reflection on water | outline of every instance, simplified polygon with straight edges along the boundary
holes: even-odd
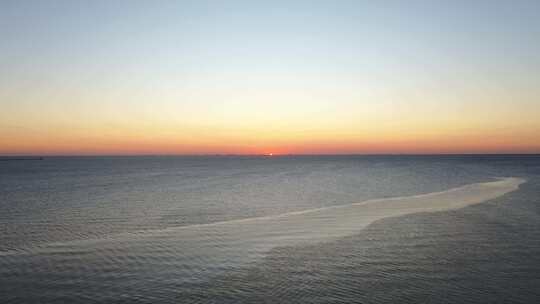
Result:
[[[369,200],[361,203],[339,204],[290,211],[285,213],[164,228],[113,233],[93,238],[86,237],[78,240],[43,242],[4,250],[0,257],[0,292],[7,300],[26,302],[48,301],[91,302],[95,301],[194,302],[291,301],[308,303],[350,301],[361,298],[365,302],[380,300],[418,300],[418,294],[426,297],[425,286],[451,290],[486,272],[474,272],[475,265],[462,265],[462,270],[472,269],[467,278],[444,272],[445,263],[455,268],[456,259],[478,258],[477,263],[494,263],[493,257],[506,259],[498,246],[507,246],[495,239],[483,239],[482,233],[501,236],[496,231],[528,230],[529,244],[524,247],[508,248],[507,271],[515,273],[532,269],[524,259],[539,247],[538,233],[529,231],[539,215],[530,210],[531,202],[538,198],[538,179],[529,173],[526,184],[524,178],[508,178],[464,185],[450,189],[431,186],[437,191],[427,194]],[[471,222],[461,214],[467,214],[467,210],[484,210],[496,201],[508,207],[504,220],[513,224],[496,225],[501,215],[496,213],[478,213],[492,216]],[[528,281],[521,278],[523,287],[539,281],[530,273]],[[509,197],[521,198],[521,204],[514,205],[504,201]],[[440,224],[422,225],[427,219],[437,223],[437,216],[444,218]],[[472,207],[444,213],[428,213],[424,212],[455,210],[467,206]],[[494,287],[505,281],[494,279]],[[437,291],[429,291],[430,296],[437,296]],[[491,176],[502,176],[495,172],[489,171]],[[435,267],[435,258],[443,265]],[[520,261],[528,267],[512,264]],[[450,221],[443,217],[453,214]],[[523,259],[514,258],[519,253]],[[368,290],[373,290],[370,299]]]

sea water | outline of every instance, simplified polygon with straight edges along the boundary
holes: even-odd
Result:
[[[512,302],[534,303],[540,296],[540,156],[290,156],[268,157],[244,156],[126,157],[48,157],[41,160],[2,160],[0,166],[0,300],[9,303],[110,303],[220,303],[469,302],[473,303]]]

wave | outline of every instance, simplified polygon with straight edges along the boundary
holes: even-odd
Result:
[[[7,271],[56,271],[81,269],[81,275],[106,276],[112,273],[128,273],[133,277],[150,279],[169,274],[174,277],[176,283],[191,283],[206,280],[213,276],[245,267],[260,260],[274,247],[303,245],[321,242],[356,234],[370,224],[380,219],[422,212],[432,212],[456,209],[487,201],[518,189],[520,184],[524,183],[525,179],[509,177],[489,182],[471,184],[443,191],[412,196],[377,199],[346,205],[334,206],[287,213],[279,215],[235,220],[170,228],[139,233],[115,235],[107,238],[48,244],[43,247],[0,253],[0,277]],[[48,265],[55,269],[47,269],[44,265]]]

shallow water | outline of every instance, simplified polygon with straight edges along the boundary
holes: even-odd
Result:
[[[5,162],[1,164],[1,224],[4,232],[0,244],[0,295],[8,302],[176,302],[189,303],[288,302],[303,303],[404,301],[457,302],[530,302],[538,298],[540,240],[538,211],[540,158],[508,156],[462,157],[283,157],[277,158],[231,157],[69,158],[57,158],[31,162]],[[499,179],[504,176],[518,177],[514,179]],[[488,282],[480,287],[478,281]]]

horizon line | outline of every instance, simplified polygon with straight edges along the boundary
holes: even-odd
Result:
[[[298,156],[474,156],[491,155],[495,156],[499,155],[504,156],[540,156],[540,152],[509,153],[489,152],[480,153],[476,152],[466,152],[464,153],[286,153],[282,154],[272,153],[252,153],[248,154],[238,153],[212,153],[190,154],[4,154],[6,155],[0,154],[0,158],[30,158],[59,157],[203,157],[216,156],[232,157],[236,156],[251,157],[275,157]]]

